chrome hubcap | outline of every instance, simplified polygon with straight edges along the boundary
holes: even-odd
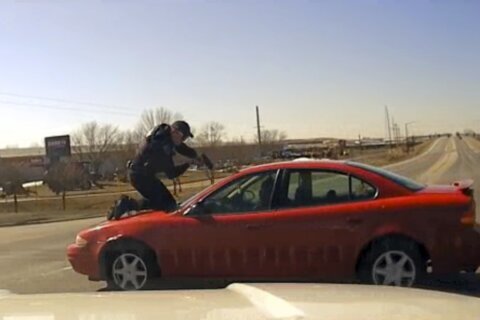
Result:
[[[408,255],[401,251],[387,251],[377,258],[373,266],[372,273],[372,277],[374,284],[381,285],[406,286],[409,287],[413,285],[416,277],[416,273],[415,266],[412,259]]]
[[[117,286],[124,290],[137,290],[142,288],[145,284],[147,280],[147,268],[143,260],[134,254],[128,253],[124,253],[117,257],[113,263],[112,272],[114,281]]]

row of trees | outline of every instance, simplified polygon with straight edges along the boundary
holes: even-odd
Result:
[[[155,108],[143,112],[139,121],[132,130],[122,131],[116,126],[109,124],[100,124],[94,121],[83,124],[71,134],[73,152],[82,161],[87,162],[96,173],[100,167],[115,150],[115,160],[122,168],[126,162],[132,158],[138,146],[150,130],[157,125],[163,123],[169,123],[183,119],[182,115],[163,108]],[[225,127],[222,123],[211,121],[198,128],[193,129],[195,138],[189,143],[198,147],[204,147],[209,154],[226,153],[228,157],[234,159],[238,157],[243,158],[254,155],[254,148],[242,137],[227,139],[227,132]],[[66,191],[79,189],[89,189],[91,185],[91,176],[80,163],[72,159],[72,161],[63,162],[49,168],[48,174],[44,177],[45,181],[54,192],[62,194],[64,210],[66,206],[65,199]],[[15,211],[18,211],[17,195],[29,193],[22,185],[25,181],[23,173],[27,164],[20,163],[16,164],[2,163],[0,158],[0,186],[3,190],[4,195],[13,195]],[[263,130],[261,138],[263,146],[274,145],[286,138],[286,134],[278,130]],[[228,146],[221,150],[216,148],[220,146]],[[258,143],[256,136],[251,142]],[[238,147],[244,144],[244,148]]]
[[[110,124],[101,124],[94,122],[85,123],[71,135],[72,139],[72,146],[73,150],[82,160],[90,162],[94,168],[97,168],[104,159],[106,154],[114,150],[121,151],[119,156],[122,157],[121,161],[126,161],[132,157],[138,145],[149,131],[155,126],[162,123],[171,123],[184,117],[178,113],[174,113],[164,107],[147,110],[143,112],[139,121],[133,130],[122,131],[117,127]],[[227,140],[227,132],[224,125],[216,121],[212,121],[205,124],[198,129],[193,128],[195,138],[191,143],[196,146],[205,147],[216,147],[227,144],[234,145],[248,144],[243,137]],[[285,132],[277,130],[263,130],[261,134],[262,144],[267,145],[275,144],[286,139]],[[258,143],[256,135],[253,142]]]

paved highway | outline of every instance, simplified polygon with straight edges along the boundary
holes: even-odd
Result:
[[[104,287],[104,283],[89,282],[86,277],[73,273],[65,257],[65,247],[72,242],[77,232],[82,229],[96,224],[103,219],[90,219],[75,221],[15,227],[0,228],[0,289],[6,289],[16,293],[72,292],[95,291]],[[438,139],[427,152],[415,158],[396,165],[388,166],[390,170],[403,174],[423,182],[434,183],[450,183],[458,179],[473,178],[480,182],[480,142],[469,138],[460,139],[452,137]],[[460,276],[455,278],[443,279],[432,279],[428,285],[430,288],[443,289],[457,292],[474,294],[480,296],[480,281],[474,276]],[[480,188],[476,187],[476,198],[480,199]]]

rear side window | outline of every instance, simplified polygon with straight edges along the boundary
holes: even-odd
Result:
[[[280,202],[281,207],[298,207],[335,204],[353,201],[366,200],[375,198],[377,191],[375,187],[356,177],[346,174],[337,172],[317,170],[288,170],[285,179],[287,187],[285,200]]]
[[[327,203],[344,202],[349,200],[349,179],[348,175],[333,172],[323,171],[311,171],[312,181],[312,195],[314,202],[319,203]]]
[[[376,174],[388,179],[412,191],[418,191],[424,189],[425,185],[422,184],[403,176],[394,173],[383,169],[364,164],[355,162],[348,161],[347,164]]]
[[[377,191],[373,186],[355,177],[351,177],[351,192],[352,200],[366,200],[371,199],[376,197]]]

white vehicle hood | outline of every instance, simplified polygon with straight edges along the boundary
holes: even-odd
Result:
[[[480,319],[480,298],[416,289],[351,285],[293,284],[232,284],[225,289],[199,290],[181,290],[159,291],[70,294],[17,295],[0,292],[0,320],[20,320],[36,319],[45,320],[78,319],[93,320],[126,319],[130,320],[145,319],[207,319],[211,320],[222,319],[330,319],[354,320],[399,319],[463,319]]]

